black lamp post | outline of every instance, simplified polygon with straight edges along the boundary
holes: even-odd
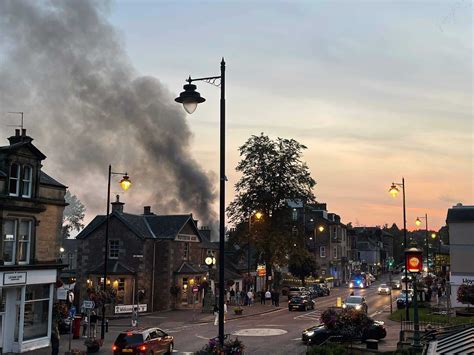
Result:
[[[413,290],[414,294],[413,297],[414,319],[414,334],[412,346],[417,350],[420,350],[422,347],[420,340],[419,320],[418,309],[417,281],[416,276],[422,272],[423,268],[423,251],[417,248],[410,248],[405,250],[405,269],[409,271],[413,276]]]
[[[110,164],[108,170],[108,184],[107,193],[106,226],[105,237],[104,260],[103,290],[105,294],[106,290],[107,280],[108,249],[109,231],[110,200],[110,195],[111,175],[121,175],[123,176],[120,182],[121,187],[125,191],[129,189],[131,185],[131,181],[127,173],[122,173],[112,172]],[[105,336],[105,302],[103,302],[102,307],[101,332],[101,340],[103,340]]]
[[[428,218],[426,212],[424,217],[417,217],[415,223],[418,226],[422,225],[421,224],[421,219],[424,219],[425,221],[425,239],[426,257],[426,266],[428,269],[429,265],[429,251],[428,228]]]
[[[397,183],[393,182],[389,191],[389,192],[394,198],[398,195],[399,191],[398,187],[402,187],[403,197],[403,222],[404,244],[404,248],[408,248],[407,241],[407,237],[406,218],[406,214],[405,191],[405,182],[402,176],[402,183]],[[408,294],[408,272],[405,266],[405,278],[406,300],[406,319],[408,322],[409,318]]]
[[[183,86],[184,90],[175,101],[183,104],[184,109],[190,114],[194,112],[198,104],[206,101],[196,90],[196,86],[191,82],[199,81],[203,81],[221,88],[220,108],[220,195],[219,218],[219,319],[219,340],[222,347],[224,340],[224,253],[225,231],[225,183],[226,179],[225,172],[225,62],[223,57],[220,66],[221,72],[219,76],[206,77],[194,79],[190,77],[186,80],[189,83]]]
[[[254,212],[250,214],[249,219],[248,232],[247,259],[247,268],[248,266],[247,275],[248,280],[250,280],[250,255],[251,257],[250,248],[251,236],[252,230],[251,232],[252,222],[253,215],[258,222],[262,217],[264,215],[260,212],[255,212],[254,210]],[[248,292],[250,288],[248,283],[247,288]]]

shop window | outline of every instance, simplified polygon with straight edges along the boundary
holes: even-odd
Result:
[[[9,186],[9,192],[10,196],[19,196],[19,191],[20,171],[20,166],[17,164],[13,163],[10,167]]]
[[[32,168],[29,166],[24,166],[23,168],[22,183],[22,197],[30,198],[31,197],[32,183]]]
[[[112,259],[116,259],[119,257],[120,245],[120,241],[118,240],[110,240],[109,243],[109,258]]]
[[[24,316],[23,339],[24,341],[48,336],[48,327],[51,284],[41,284],[39,285],[30,285],[26,286]]]

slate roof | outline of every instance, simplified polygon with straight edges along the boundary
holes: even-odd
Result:
[[[207,272],[208,270],[207,265],[205,268],[195,264],[185,261],[183,261],[179,268],[175,271],[175,274],[201,274]]]
[[[0,152],[3,151],[5,152],[12,151],[19,149],[22,147],[26,147],[41,160],[47,159],[46,158],[46,156],[37,148],[31,143],[32,139],[28,136],[24,137],[23,136],[24,140],[11,144],[7,146],[0,146]]]
[[[66,188],[66,186],[62,184],[47,174],[42,171],[40,173],[40,184],[53,186],[57,187]]]
[[[134,274],[136,273],[134,269],[130,268],[118,261],[115,261],[109,260],[107,267],[107,274],[110,275]],[[104,264],[102,261],[102,263],[98,265],[88,272],[90,274],[103,274],[104,270]]]
[[[148,215],[138,215],[114,211],[110,214],[110,218],[117,218],[134,233],[140,238],[162,239],[174,240],[184,226],[190,221],[194,225],[196,233],[202,242],[202,237],[193,220],[191,214],[181,215],[156,215],[152,214]],[[84,239],[95,230],[101,226],[106,220],[105,215],[98,215],[78,234],[77,239]]]
[[[219,248],[219,243],[217,242],[211,242],[210,237],[211,239],[211,230],[209,229],[200,229],[199,232],[201,236],[202,240],[202,246],[205,248],[209,249],[218,250]]]
[[[455,206],[455,207],[448,209],[448,212],[446,221],[447,223],[466,222],[474,222],[474,206]]]

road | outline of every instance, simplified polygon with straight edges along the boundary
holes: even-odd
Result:
[[[321,313],[329,307],[336,306],[336,300],[338,296],[344,300],[350,293],[349,288],[333,288],[330,296],[317,298],[315,310],[305,311],[289,311],[285,302],[281,302],[281,309],[273,310],[272,306],[268,306],[269,313],[228,320],[225,325],[225,333],[239,336],[246,347],[246,353],[253,354],[304,354],[306,349],[300,340],[302,330],[319,322]],[[217,335],[218,330],[207,315],[207,322],[199,323],[192,322],[202,314],[190,310],[159,313],[141,317],[139,326],[159,326],[175,338],[175,353],[191,353],[200,349],[212,338]],[[390,297],[377,294],[378,285],[385,281],[377,281],[370,288],[361,290],[354,290],[354,295],[365,295],[368,305],[368,314],[375,319],[385,321],[390,311]],[[113,342],[120,331],[130,328],[130,321],[125,319],[111,321],[105,344],[100,353],[109,353]],[[396,338],[398,331],[398,327],[388,328],[388,337]],[[73,347],[78,347],[76,343],[82,345],[83,341],[79,339],[74,341]],[[392,299],[394,300],[400,291],[392,291]],[[67,343],[62,341],[61,347],[63,350]],[[384,340],[379,344],[383,346]]]

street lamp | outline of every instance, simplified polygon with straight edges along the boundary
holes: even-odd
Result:
[[[219,193],[220,197],[219,212],[219,311],[218,321],[219,323],[219,342],[222,347],[224,343],[224,262],[225,224],[225,183],[226,179],[225,172],[225,62],[223,57],[220,66],[221,72],[219,76],[206,77],[194,79],[190,76],[186,81],[189,83],[183,86],[184,90],[174,101],[183,104],[184,110],[190,114],[194,112],[198,104],[206,101],[196,90],[197,87],[191,82],[200,81],[204,81],[212,85],[219,87],[221,92],[220,103],[220,186]]]
[[[127,173],[112,172],[110,164],[108,170],[108,178],[107,197],[106,220],[105,241],[104,260],[104,264],[103,289],[104,293],[106,292],[107,282],[107,275],[108,253],[109,228],[110,206],[110,195],[111,175],[122,175],[122,178],[119,183],[124,191],[128,190],[131,186],[131,181]],[[101,340],[103,340],[105,336],[105,302],[103,302],[102,307],[101,332]]]
[[[249,281],[250,279],[250,250],[251,232],[252,220],[252,216],[254,216],[257,221],[261,220],[262,216],[263,218],[263,213],[259,211],[255,212],[255,211],[249,215],[249,219],[248,230],[249,228],[248,235],[248,243],[247,248],[248,250],[247,255],[248,262],[247,264],[248,268],[247,277]],[[247,291],[249,291],[249,285],[247,285]]]
[[[422,222],[421,223],[421,219],[424,219],[425,221],[425,239],[426,257],[426,267],[429,268],[429,254],[428,235],[428,218],[426,212],[424,217],[417,217],[415,223],[418,226],[420,226]]]
[[[396,198],[399,192],[399,187],[402,187],[403,197],[403,221],[404,243],[404,248],[407,248],[407,234],[406,221],[406,217],[405,182],[403,176],[402,178],[402,183],[398,183],[392,182],[389,192],[393,198]],[[408,273],[405,267],[405,277],[406,299],[406,319],[408,322],[409,318],[408,295]]]

